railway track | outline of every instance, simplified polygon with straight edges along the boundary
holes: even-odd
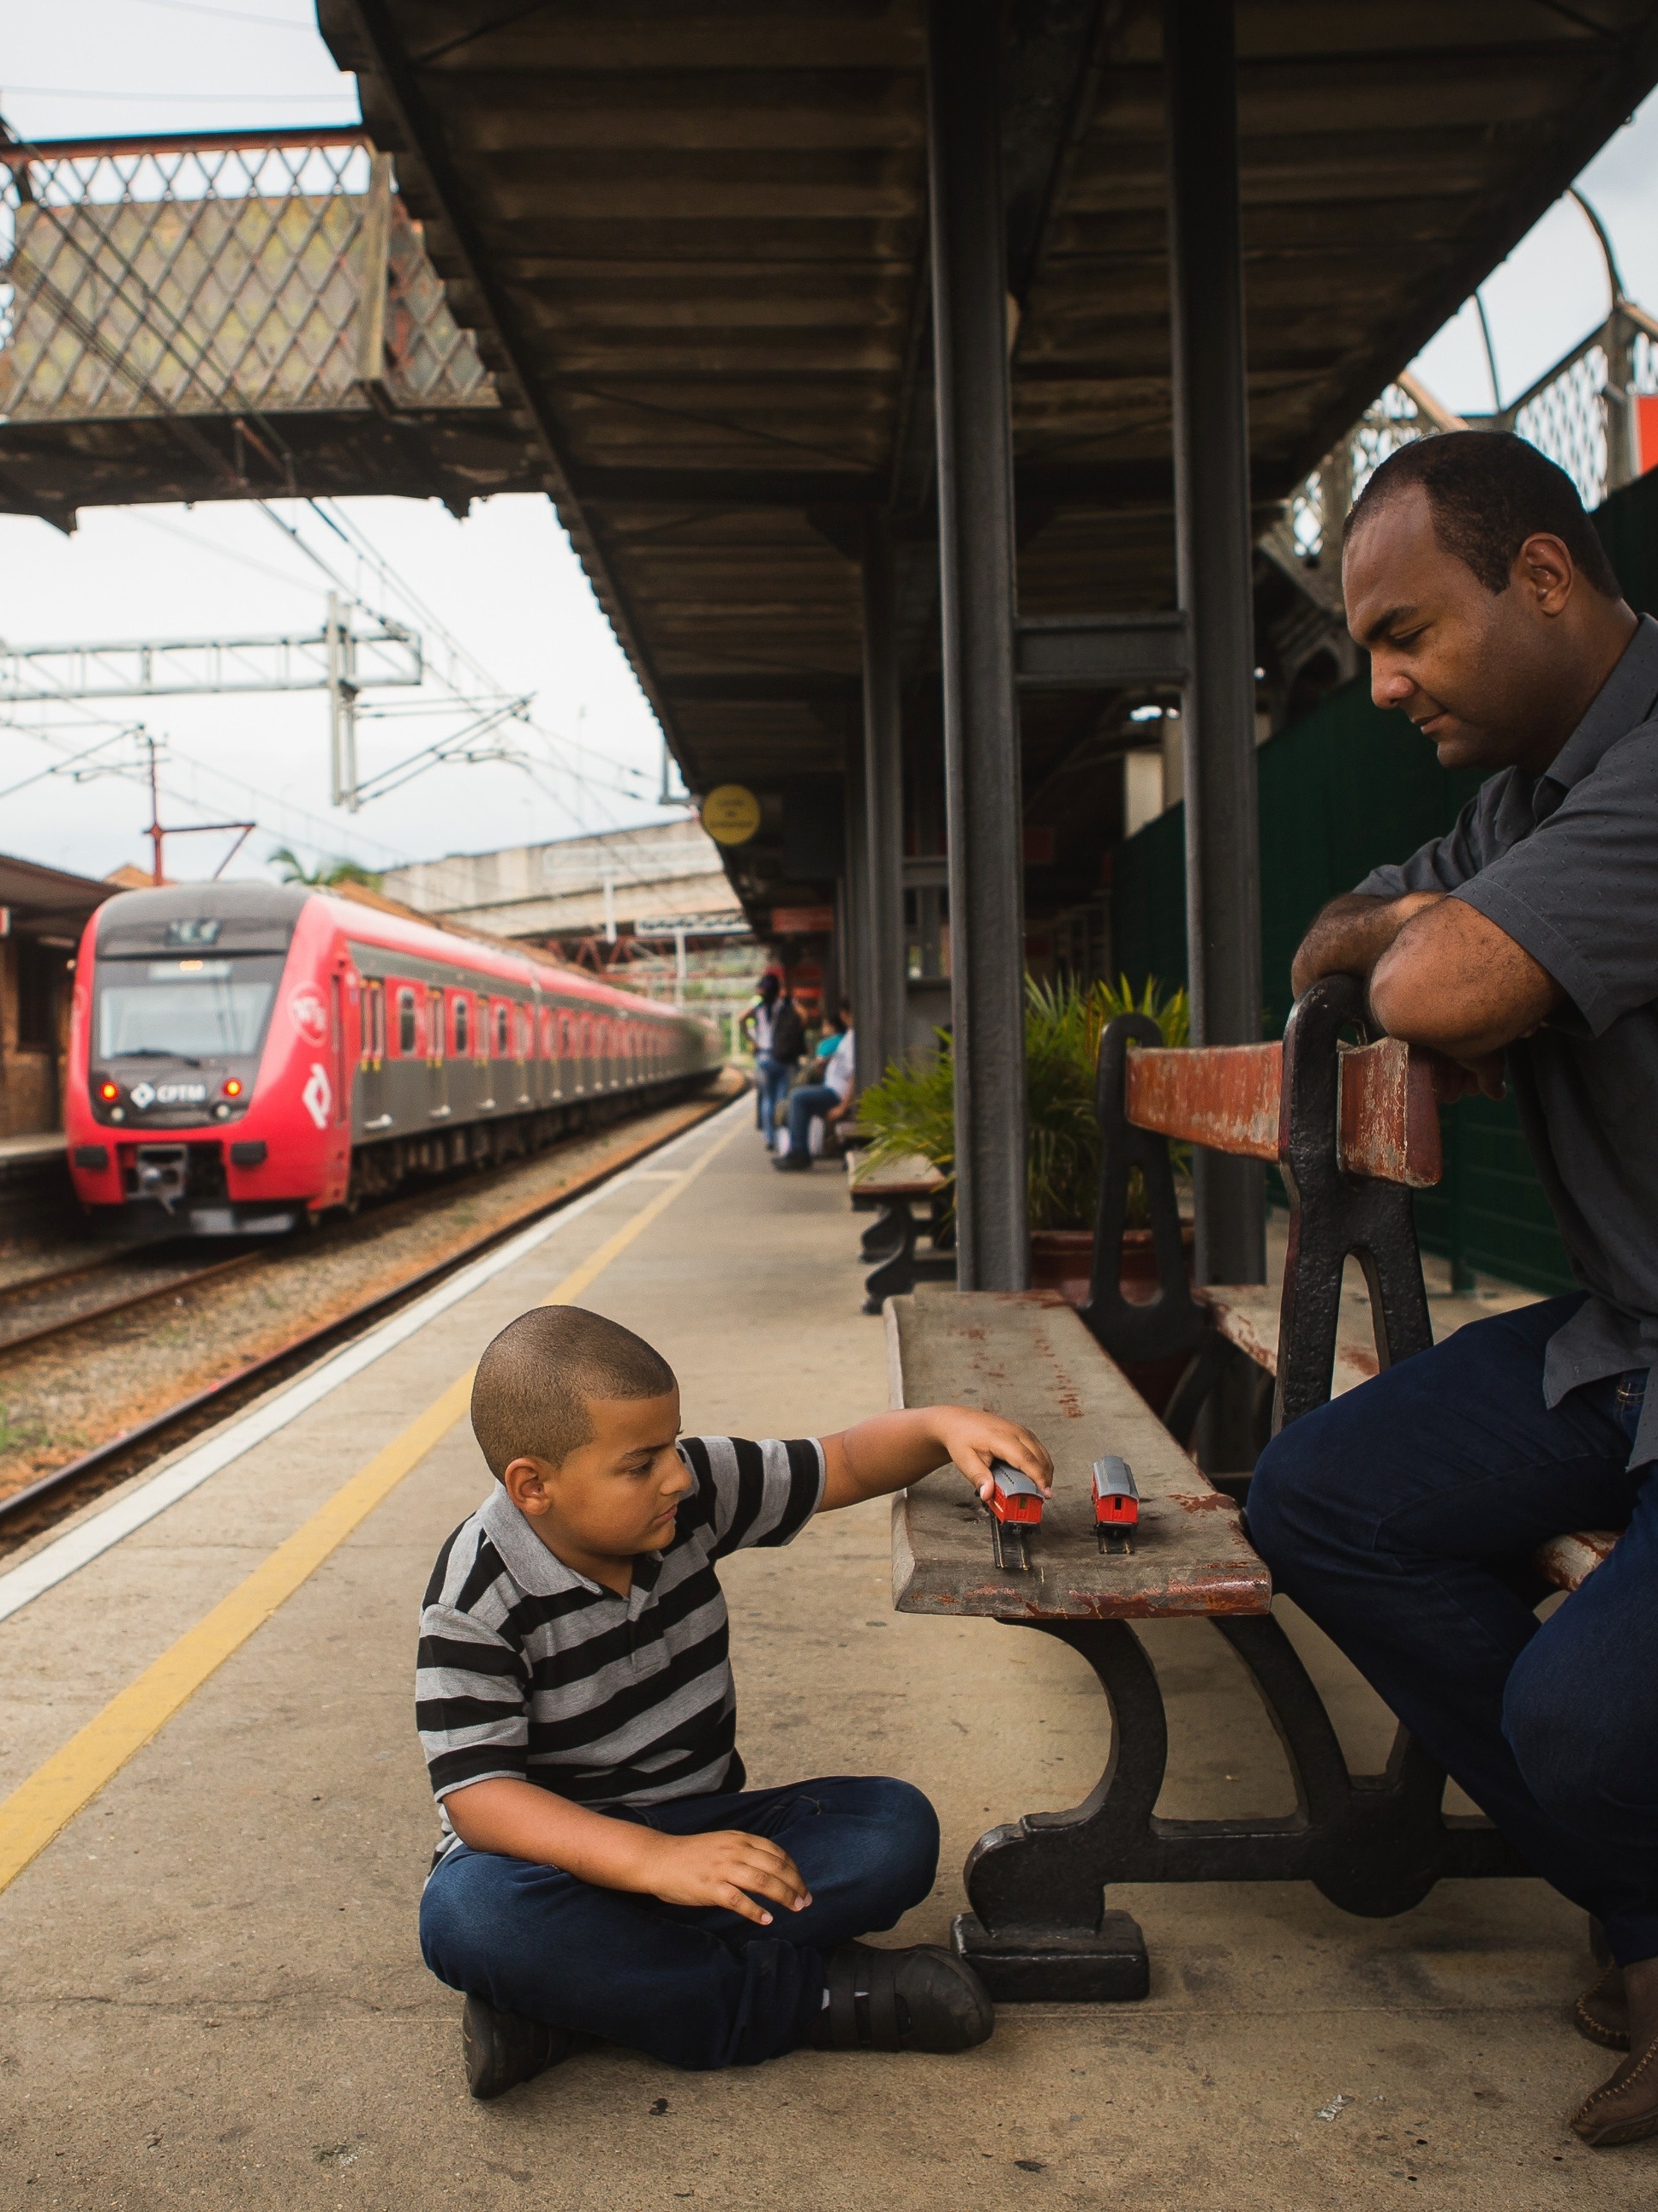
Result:
[[[76,1302],[76,1293],[103,1276],[114,1285],[138,1272],[143,1264],[130,1250],[0,1286],[0,1360],[83,1326],[119,1315],[208,1279],[251,1269],[268,1255],[261,1249],[193,1267],[177,1265],[162,1280],[135,1284],[85,1306]],[[39,1319],[37,1309],[41,1300],[51,1302],[55,1295],[68,1301],[67,1310],[45,1320]]]
[[[27,1540],[235,1410],[282,1379],[546,1215],[558,1211],[700,1124],[731,1102],[724,1092],[698,1103],[672,1127],[631,1145],[623,1143],[553,1196],[540,1199],[321,1324],[309,1329],[0,1499],[0,1553]],[[27,1295],[97,1276],[111,1264],[96,1261],[0,1288],[0,1367],[14,1354],[233,1273],[253,1271],[283,1255],[286,1247],[270,1247],[205,1265],[15,1334],[7,1334],[8,1313]],[[395,1199],[360,1220],[316,1232],[307,1249],[335,1250],[357,1230],[379,1231],[400,1216],[430,1206],[433,1193]],[[508,1165],[471,1182],[471,1191],[499,1181],[513,1171]]]

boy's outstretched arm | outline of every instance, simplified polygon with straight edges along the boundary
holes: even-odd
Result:
[[[945,1405],[880,1414],[821,1440],[826,1462],[825,1485],[820,1510],[829,1510],[890,1493],[951,1461],[983,1498],[990,1495],[992,1459],[1003,1459],[1034,1479],[1045,1495],[1051,1494],[1052,1462],[1042,1443],[1023,1425],[979,1409]]]
[[[791,1911],[803,1910],[812,1899],[790,1856],[768,1839],[733,1830],[678,1837],[659,1832],[641,1824],[607,1816],[524,1780],[497,1777],[450,1792],[445,1802],[452,1826],[471,1849],[553,1866],[598,1887],[649,1895],[672,1905],[724,1907],[764,1926],[774,1917],[764,1899]]]

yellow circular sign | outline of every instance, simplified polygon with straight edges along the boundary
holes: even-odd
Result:
[[[700,816],[704,828],[715,841],[725,846],[736,846],[749,842],[761,826],[762,809],[757,797],[746,787],[737,784],[724,784],[711,791],[703,800]]]

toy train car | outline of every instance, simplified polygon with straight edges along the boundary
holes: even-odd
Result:
[[[302,888],[248,884],[164,888],[114,896],[88,921],[76,966],[64,1121],[76,1194],[95,1218],[134,1234],[274,1235],[415,1176],[525,1153],[565,1129],[611,1118],[627,1103],[659,1101],[711,1080],[723,1060],[719,1034],[707,1024],[545,961]]]
[[[989,1499],[993,1556],[996,1567],[1004,1571],[1029,1571],[1029,1532],[1041,1525],[1043,1503],[1042,1493],[1030,1477],[999,1458],[990,1462],[993,1481]]]

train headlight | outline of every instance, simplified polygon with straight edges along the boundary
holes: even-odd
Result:
[[[99,1096],[105,1103],[112,1103],[118,1099],[120,1094],[118,1086],[112,1082],[106,1081],[99,1086]]]
[[[242,1093],[244,1086],[240,1079],[233,1076],[225,1081],[222,1087],[223,1097],[232,1099],[239,1097]]]

